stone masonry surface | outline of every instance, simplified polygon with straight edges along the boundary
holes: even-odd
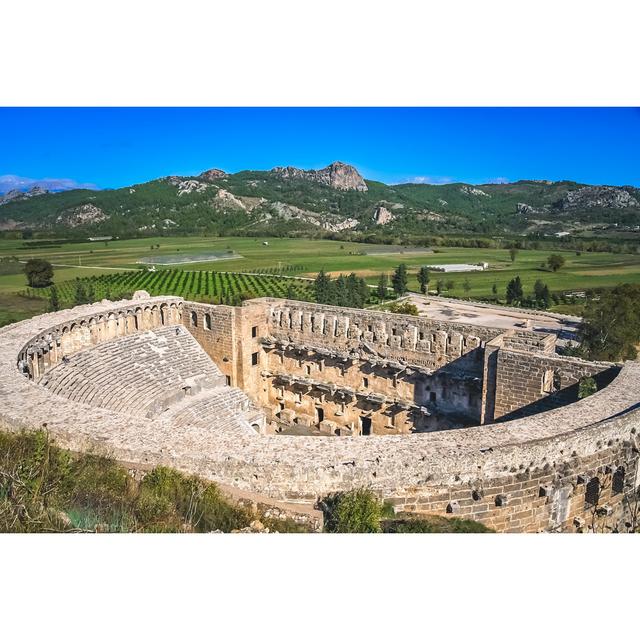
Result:
[[[147,469],[161,463],[270,500],[311,504],[331,492],[366,486],[392,502],[397,510],[475,518],[500,531],[616,530],[623,527],[638,483],[638,430],[640,426],[640,362],[627,362],[612,382],[588,398],[524,418],[452,430],[367,437],[306,437],[264,434],[264,415],[251,402],[260,401],[265,341],[303,341],[308,349],[373,350],[373,359],[394,358],[426,368],[449,366],[466,354],[480,349],[480,359],[473,357],[472,369],[482,376],[497,363],[486,362],[488,354],[516,354],[518,344],[530,347],[528,336],[510,335],[506,345],[488,346],[501,332],[487,328],[426,324],[417,319],[270,299],[252,301],[239,308],[192,304],[175,297],[151,297],[139,292],[133,300],[107,301],[36,317],[0,329],[0,427],[12,430],[46,428],[60,445],[70,449],[108,453],[131,468]],[[134,408],[94,405],[88,395],[73,399],[49,391],[43,383],[60,377],[65,367],[85,361],[87,373],[91,368],[91,350],[110,351],[135,336],[161,378],[163,357],[191,383],[166,404],[152,403],[141,413],[137,400]],[[188,329],[215,364],[191,367],[171,360],[184,358],[185,349],[173,349],[150,356],[159,341]],[[543,344],[521,352],[524,363],[549,360],[562,375],[566,365]],[[123,350],[111,365],[124,376],[134,365]],[[321,315],[331,319],[334,343],[323,333],[313,334]],[[206,373],[211,384],[194,384],[192,372]],[[495,394],[497,386],[484,384],[483,396]],[[187,352],[200,353],[184,336]],[[566,363],[567,371],[583,367],[574,361]],[[593,370],[603,370],[612,366],[600,362]],[[299,322],[300,336],[291,330]]]

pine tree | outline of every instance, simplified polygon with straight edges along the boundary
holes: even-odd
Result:
[[[506,300],[507,304],[512,305],[519,305],[523,298],[523,289],[521,280],[519,275],[517,276],[508,283],[506,290]]]
[[[344,276],[341,273],[336,280],[333,289],[333,301],[327,302],[338,306],[349,306],[349,296],[347,282]]]
[[[88,302],[87,293],[84,285],[80,279],[76,279],[74,295],[74,304],[76,305],[87,304]]]
[[[314,293],[317,304],[331,304],[331,296],[332,282],[330,277],[325,274],[325,273],[322,269],[318,274],[314,282]]]
[[[54,312],[60,310],[59,298],[58,294],[57,287],[53,286],[50,291],[49,306],[49,311]]]
[[[388,277],[386,273],[379,274],[380,275],[376,291],[378,299],[382,301],[386,299],[388,283]]]
[[[398,296],[402,296],[407,292],[408,280],[407,272],[407,268],[405,264],[400,264],[396,269],[392,277],[392,285],[395,292]]]
[[[430,273],[428,267],[422,266],[417,274],[417,278],[420,285],[420,290],[422,294],[427,294],[428,288],[428,284],[430,280]]]

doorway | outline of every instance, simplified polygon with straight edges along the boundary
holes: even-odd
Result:
[[[316,420],[317,424],[320,424],[324,419],[324,409],[320,407],[315,407],[316,413]]]
[[[372,422],[371,418],[365,417],[361,417],[361,427],[362,435],[365,436],[371,435],[371,432]]]

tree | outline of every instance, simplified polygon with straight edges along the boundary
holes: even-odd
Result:
[[[386,273],[382,273],[379,278],[379,279],[376,291],[377,295],[380,300],[384,300],[386,299],[388,283],[388,277]]]
[[[325,274],[325,273],[322,269],[318,274],[314,282],[314,293],[317,304],[331,304],[331,278]]]
[[[427,294],[429,281],[430,281],[430,272],[428,267],[424,266],[419,269],[417,276],[417,279],[420,285],[420,290],[422,294]]]
[[[514,263],[517,257],[518,253],[518,249],[514,247],[509,250],[510,259],[512,263]]]
[[[399,297],[405,294],[407,290],[408,282],[407,269],[405,264],[400,264],[396,269],[392,277],[392,285],[395,292]]]
[[[468,294],[471,289],[471,284],[468,278],[464,278],[466,279],[463,282],[463,288],[466,294],[468,295]]]
[[[444,290],[445,286],[444,280],[440,279],[438,279],[436,285],[437,294],[440,295],[443,290]]]
[[[523,298],[523,289],[521,280],[519,275],[517,276],[508,283],[506,290],[506,300],[507,304],[512,305],[517,305],[521,303]]]
[[[637,347],[640,343],[640,285],[624,284],[602,293],[599,297],[589,300],[583,314],[583,322],[579,334],[581,342],[581,349],[585,356],[591,359],[598,360],[618,361],[637,358]]]
[[[451,279],[448,279],[445,284],[447,291],[453,291],[455,288],[455,281]]]
[[[78,277],[76,280],[74,294],[74,304],[76,305],[87,304],[89,301],[85,287],[82,281]]]
[[[537,305],[544,308],[548,308],[550,306],[551,298],[550,292],[548,286],[539,279],[534,283],[534,297]]]
[[[558,254],[553,254],[548,257],[547,262],[548,267],[554,272],[558,271],[565,263],[565,258]]]
[[[497,297],[498,293],[498,290],[497,283],[494,283],[492,287],[492,291],[493,295]]]
[[[59,310],[60,308],[59,298],[58,294],[57,287],[53,286],[51,289],[49,299],[49,306],[48,304],[49,311],[54,312]]]
[[[29,287],[40,288],[50,286],[53,282],[53,268],[50,262],[42,259],[29,259],[25,265],[24,272],[27,277]]]

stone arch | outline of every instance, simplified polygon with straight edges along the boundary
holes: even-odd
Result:
[[[211,314],[209,313],[205,313],[204,316],[204,327],[207,331],[212,329],[212,321]]]
[[[163,326],[169,324],[170,320],[170,310],[168,305],[165,303],[160,306],[160,321]]]
[[[192,327],[197,327],[198,325],[198,319],[197,312],[193,310],[190,313],[190,323]]]

